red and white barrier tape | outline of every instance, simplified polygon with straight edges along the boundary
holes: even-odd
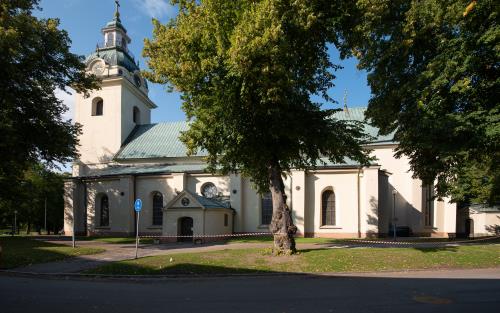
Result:
[[[139,238],[205,238],[226,237],[239,237],[260,236],[272,236],[273,234],[269,232],[259,232],[255,233],[247,233],[225,234],[216,234],[200,235],[196,234],[192,235],[165,235],[153,236],[147,235],[143,236],[139,236]]]
[[[426,242],[418,241],[391,241],[369,240],[347,239],[342,241],[352,243],[373,244],[377,244],[400,245],[418,245],[441,244],[462,244],[475,242],[480,241],[484,241],[498,239],[500,238],[500,236],[494,236],[490,237],[458,241],[451,240],[447,241],[430,241]]]
[[[418,245],[441,244],[461,244],[474,242],[491,240],[500,238],[500,236],[489,237],[459,241],[449,240],[451,241],[430,241],[426,242],[408,241],[392,241],[370,240],[348,239],[340,239],[338,240],[351,243],[372,244],[402,245]],[[189,235],[161,235],[157,236],[151,235],[143,235],[138,238],[212,238],[235,237],[240,237],[263,236],[273,236],[273,234],[269,232],[255,232],[251,233],[222,234],[209,234],[207,235],[195,234],[191,236]]]

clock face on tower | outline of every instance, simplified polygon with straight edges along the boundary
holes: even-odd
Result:
[[[95,63],[94,64],[92,67],[92,72],[97,75],[101,75],[103,74],[105,69],[104,66],[103,62],[99,61]]]

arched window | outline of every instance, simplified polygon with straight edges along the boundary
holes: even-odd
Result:
[[[106,46],[106,47],[110,47],[114,46],[114,34],[112,33],[108,33],[107,37]]]
[[[271,223],[273,211],[272,197],[270,192],[263,195],[262,194],[261,201],[261,224],[264,225],[268,225]]]
[[[133,122],[137,124],[141,123],[140,122],[140,110],[136,107],[134,105],[133,112]]]
[[[153,195],[153,225],[162,225],[163,215],[162,209],[163,207],[163,195],[159,192],[155,192]]]
[[[100,226],[109,226],[109,201],[107,195],[103,195],[100,200]]]
[[[102,116],[103,114],[103,99],[99,97],[97,98],[95,98],[92,102],[92,116]]]
[[[322,194],[321,206],[322,210],[322,217],[321,224],[322,226],[331,225],[336,225],[335,199],[335,193],[331,190],[325,190]]]

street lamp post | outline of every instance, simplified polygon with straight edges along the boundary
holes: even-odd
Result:
[[[44,228],[48,235],[47,228],[47,197],[45,197],[44,208]]]
[[[394,190],[392,190],[393,200],[393,210],[392,214],[393,230],[393,240],[396,241],[396,220],[397,222],[396,213],[396,207],[395,205],[397,192],[394,188]]]
[[[18,211],[16,210],[14,210],[14,234],[17,234],[17,215]]]

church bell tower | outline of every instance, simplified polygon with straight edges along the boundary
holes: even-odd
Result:
[[[116,7],[114,18],[102,28],[103,42],[97,45],[96,50],[86,58],[85,62],[87,73],[97,75],[102,81],[100,90],[91,91],[90,97],[86,97],[82,94],[76,94],[75,109],[75,121],[82,125],[82,133],[79,137],[80,143],[78,150],[80,157],[75,163],[73,169],[73,176],[80,176],[88,174],[92,169],[101,168],[112,162],[113,158],[129,135],[139,124],[150,124],[151,110],[157,107],[148,97],[148,87],[147,82],[141,75],[137,60],[129,49],[131,39],[121,21],[119,10],[120,6],[119,1],[115,1]]]

